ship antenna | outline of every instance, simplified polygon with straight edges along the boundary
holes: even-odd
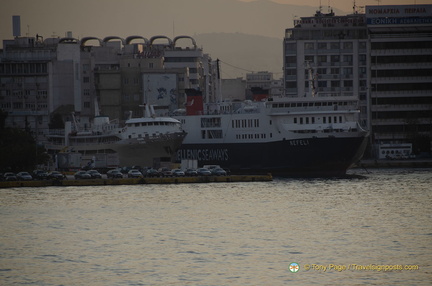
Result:
[[[309,61],[306,61],[307,69],[308,69],[309,89],[309,93],[311,97],[315,97],[316,93],[315,84],[315,79],[313,74],[313,70],[311,66]]]
[[[75,112],[73,112],[71,113],[75,129],[75,131],[76,131],[78,132],[80,128],[80,127],[77,122],[75,115]]]
[[[95,117],[96,117],[100,116],[100,112],[97,98],[96,97],[94,101],[95,107]]]

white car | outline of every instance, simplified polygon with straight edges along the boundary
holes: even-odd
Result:
[[[143,174],[139,171],[135,169],[133,169],[129,171],[128,174],[128,178],[142,178],[143,176]]]

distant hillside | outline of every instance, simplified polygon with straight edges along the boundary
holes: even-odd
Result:
[[[251,72],[266,71],[273,72],[276,79],[282,77],[283,41],[282,39],[253,35],[237,33],[211,33],[207,34],[199,34],[193,36],[199,46],[215,60],[218,58],[221,62],[221,78],[228,78],[245,77],[246,73]]]

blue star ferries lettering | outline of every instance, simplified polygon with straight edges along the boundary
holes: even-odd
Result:
[[[227,149],[182,149],[177,152],[178,161],[179,160],[188,160],[209,161],[228,161],[229,157]]]

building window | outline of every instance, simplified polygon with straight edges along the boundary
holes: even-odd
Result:
[[[336,88],[336,87],[340,87],[340,81],[331,81],[331,87]]]
[[[351,68],[343,68],[342,72],[343,70],[343,75],[352,75],[353,73],[353,69]]]
[[[314,56],[308,55],[306,55],[305,58],[305,62],[308,62],[313,63],[314,61]]]
[[[318,68],[317,73],[319,74],[317,75],[327,74],[327,69],[325,68]]]
[[[290,75],[290,76],[294,75],[295,77],[297,70],[295,69],[286,69],[286,75]]]
[[[314,43],[312,42],[313,43],[309,42],[305,42],[307,43],[304,43],[304,49],[307,50],[313,50],[314,48]]]
[[[353,43],[351,42],[344,42],[343,45],[343,49],[352,49],[353,47]]]
[[[331,58],[330,59],[332,63],[336,63],[340,62],[340,56],[338,55],[331,55]]]
[[[327,56],[325,55],[319,55],[317,59],[318,61],[318,63],[322,63],[327,62]]]
[[[285,62],[288,63],[295,64],[296,62],[296,57],[294,56],[286,56],[285,58]]]
[[[294,43],[286,43],[285,48],[286,46],[286,50],[295,51],[296,51],[296,44]]]
[[[353,81],[351,81],[347,80],[349,81],[344,81],[344,87],[352,87],[353,85]]]
[[[319,50],[323,50],[327,49],[327,43],[318,43],[318,48]]]
[[[318,87],[325,88],[323,87],[327,87],[327,81],[318,81]]]
[[[330,48],[333,49],[339,49],[339,42],[334,42],[330,43]]]
[[[352,64],[353,60],[353,56],[351,55],[343,55],[343,62],[345,62],[351,64]]]

